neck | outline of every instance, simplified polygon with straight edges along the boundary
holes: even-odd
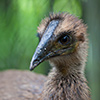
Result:
[[[58,74],[56,69],[54,68],[53,68],[51,73],[49,74],[47,83],[45,85],[43,95],[43,100],[90,100],[90,97],[89,88],[88,88],[86,79],[85,79],[83,74],[78,72],[78,73],[73,74],[69,74],[65,76],[61,74]]]
[[[90,100],[90,96],[89,89],[87,85],[87,82],[85,78],[83,72],[84,74],[85,59],[87,55],[85,55],[87,54],[82,52],[83,50],[82,48],[82,51],[81,50],[77,50],[81,52],[78,52],[76,50],[76,52],[67,56],[59,57],[55,58],[51,60],[50,61],[53,67],[52,71],[51,72],[48,77],[48,80],[45,85],[43,95],[43,100]],[[84,56],[79,56],[82,55]]]

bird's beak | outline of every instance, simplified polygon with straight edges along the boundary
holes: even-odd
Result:
[[[37,47],[35,52],[32,58],[30,65],[30,70],[32,70],[42,62],[45,60],[50,58],[53,54],[53,52],[50,52],[53,44],[52,43],[53,39],[54,35],[53,37],[54,33],[53,35],[55,29],[56,29],[57,26],[59,22],[58,20],[54,20],[50,22],[43,35],[38,46]]]
[[[37,47],[37,48],[32,58],[30,65],[30,70],[32,70],[42,62],[48,58],[49,58],[50,53],[48,53],[48,49],[50,49],[47,44],[49,43],[47,42],[44,43],[44,40],[42,40]],[[48,47],[48,48],[47,49],[47,47]]]

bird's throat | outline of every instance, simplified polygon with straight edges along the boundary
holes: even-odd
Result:
[[[70,73],[74,74],[72,73],[79,72],[83,72],[83,71],[85,65],[85,61],[82,62],[80,58],[77,58],[79,57],[74,55],[76,54],[73,54],[65,56],[56,57],[50,60],[50,62],[51,66],[55,67],[55,69],[59,72],[57,73],[61,73],[60,74],[65,76],[70,74]],[[77,53],[76,55],[78,55]]]
[[[43,93],[43,100],[91,100],[89,99],[90,97],[89,88],[88,88],[86,79],[84,78],[83,74],[79,73],[70,74],[66,76],[63,75],[57,72],[57,71],[54,67],[48,77],[48,80],[50,80],[46,82]]]

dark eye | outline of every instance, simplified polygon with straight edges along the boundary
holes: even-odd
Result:
[[[62,44],[66,44],[70,43],[70,36],[66,35],[62,37],[59,39],[60,44],[61,43]]]

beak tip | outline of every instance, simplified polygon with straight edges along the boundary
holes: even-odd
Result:
[[[35,68],[32,63],[31,61],[30,66],[29,68],[30,70],[31,71]]]
[[[29,70],[30,68],[30,71],[34,70],[37,65],[37,64],[32,65],[31,63]]]
[[[33,69],[30,69],[31,72]]]
[[[32,66],[31,65],[29,69],[30,69],[31,72],[34,68]]]

